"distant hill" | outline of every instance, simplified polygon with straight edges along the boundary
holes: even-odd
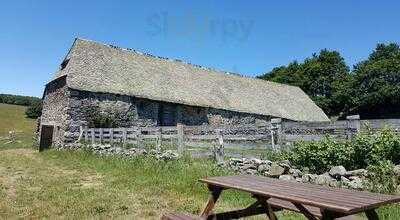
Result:
[[[41,99],[37,97],[25,96],[18,95],[4,94],[0,94],[0,103],[11,104],[15,105],[30,106],[36,103],[40,103],[41,101]]]

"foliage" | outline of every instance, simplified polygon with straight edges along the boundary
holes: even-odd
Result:
[[[342,116],[352,114],[360,114],[362,118],[381,118],[396,117],[400,116],[400,48],[398,44],[392,43],[388,44],[378,44],[375,50],[371,53],[367,59],[356,64],[351,72],[339,53],[335,51],[321,50],[318,55],[314,54],[302,63],[295,61],[290,63],[286,66],[278,67],[267,73],[258,77],[262,79],[298,86],[315,101],[315,103],[325,111],[329,116]]]
[[[308,167],[311,172],[320,173],[326,172],[333,166],[342,165],[349,169],[355,169],[366,168],[367,166],[377,164],[381,161],[388,160],[396,164],[400,163],[400,137],[396,135],[389,127],[373,133],[372,130],[368,129],[358,134],[350,140],[337,140],[327,137],[320,141],[303,141],[295,143],[292,149],[284,153],[286,159],[288,159],[295,165],[299,167]]]
[[[307,58],[302,64],[295,61],[286,66],[275,68],[272,71],[261,76],[259,78],[282,83],[298,86],[314,100],[318,106],[319,106],[329,115],[337,115],[343,108],[344,105],[343,100],[338,93],[343,82],[348,80],[349,68],[347,67],[343,58],[338,52],[325,49],[319,52],[319,54],[313,54],[311,58]]]
[[[400,117],[400,49],[399,45],[391,43],[392,44],[378,44],[375,50],[370,55],[368,59],[355,65],[352,79],[349,85],[349,98],[350,102],[347,111],[360,113],[359,114],[364,118]]]
[[[383,160],[385,161],[379,161],[376,163],[372,165],[368,166],[368,178],[367,187],[369,191],[381,193],[392,193],[396,192],[397,188],[397,187],[400,183],[400,179],[399,178],[394,172],[394,165],[391,161],[387,160]]]
[[[88,126],[94,128],[111,128],[122,127],[126,126],[129,121],[132,121],[134,116],[132,112],[133,111],[127,110],[129,111],[122,111],[121,109],[113,108],[108,108],[102,109],[98,106],[92,105],[93,106],[88,106],[83,109],[84,114],[86,119],[88,122]]]
[[[328,171],[330,167],[338,165],[342,165],[348,167],[352,165],[351,156],[355,153],[350,144],[345,141],[338,141],[328,137],[327,137],[320,141],[306,141],[296,142],[293,147],[290,151],[284,152],[285,158],[291,161],[291,163],[298,167],[306,167],[313,173],[322,173]]]
[[[17,95],[4,94],[0,94],[0,103],[11,104],[15,105],[30,106],[35,103],[40,102],[41,102],[41,99],[36,97],[23,96]]]
[[[42,112],[42,102],[40,101],[36,102],[33,102],[26,110],[25,115],[29,118],[35,119],[41,116]]]

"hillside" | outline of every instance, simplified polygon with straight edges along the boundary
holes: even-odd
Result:
[[[8,136],[8,132],[13,130],[16,131],[17,140],[22,141],[22,145],[25,146],[31,145],[33,136],[34,136],[34,132],[36,124],[36,120],[32,119],[25,118],[25,111],[27,107],[23,106],[4,104],[0,103],[0,136],[2,139]],[[3,144],[4,141],[0,141],[0,145]]]

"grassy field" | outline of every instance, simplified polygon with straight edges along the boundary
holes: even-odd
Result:
[[[25,113],[26,107],[23,106],[11,105],[0,103],[0,144],[4,144],[2,147],[14,148],[12,147],[21,147],[22,145],[25,147],[31,147],[32,143],[33,135],[36,123],[36,120],[32,119],[25,118]],[[17,138],[21,143],[10,144],[4,145],[6,141],[5,139],[8,135],[8,131],[15,131]]]
[[[23,108],[19,107],[2,105],[0,109],[0,124],[5,133],[12,128],[22,131],[20,135],[22,142],[12,147],[0,143],[0,219],[19,218],[100,218],[159,219],[161,214],[170,211],[179,211],[195,213],[199,213],[207,198],[207,191],[205,186],[197,182],[198,179],[207,176],[229,174],[218,168],[211,162],[205,159],[192,159],[188,157],[180,161],[162,162],[149,158],[143,157],[129,160],[113,157],[102,157],[82,151],[63,151],[49,150],[40,153],[30,147],[32,144],[29,132],[33,131],[34,124],[32,120],[26,120],[23,116]],[[217,206],[217,210],[225,210],[247,206],[253,201],[247,194],[237,193],[233,191],[228,191],[223,193]],[[390,206],[378,210],[382,219],[398,219],[400,212],[399,206]],[[292,220],[306,219],[296,214],[286,212],[279,214],[279,219]],[[262,216],[254,219],[266,219]],[[12,120],[5,117],[12,117]]]

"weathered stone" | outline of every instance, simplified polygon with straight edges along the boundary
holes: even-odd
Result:
[[[348,183],[348,186],[353,189],[362,189],[364,188],[364,184],[362,179],[358,177],[357,178],[353,178],[353,180]]]
[[[393,170],[395,174],[395,175],[400,176],[400,165],[396,165]]]
[[[258,166],[258,171],[259,173],[263,173],[269,170],[270,168],[270,166],[266,164],[262,164]]]
[[[367,170],[363,169],[358,169],[356,170],[348,171],[343,175],[347,177],[350,176],[366,176],[367,174]]]
[[[344,183],[347,183],[351,181],[347,178],[343,176],[342,175],[340,181]]]
[[[325,173],[326,174],[318,175],[315,181],[316,184],[323,185],[329,185],[329,184],[333,179],[329,174]]]
[[[301,177],[302,176],[302,172],[298,169],[294,169],[292,168],[290,169],[289,170],[289,174],[292,174],[294,178],[295,177]]]
[[[272,163],[272,161],[268,160],[264,160],[264,163],[268,165],[271,165]]]
[[[254,169],[252,170],[257,170],[257,167],[253,164],[246,164],[242,167],[243,170]]]
[[[346,174],[346,169],[342,166],[335,166],[331,168],[329,172],[329,176],[330,175],[335,178],[338,179],[342,176]]]
[[[289,160],[284,160],[280,162],[279,161],[279,165],[286,168],[288,170],[291,168],[291,164]]]
[[[296,179],[291,175],[283,175],[279,176],[279,179],[281,180],[292,181]]]
[[[257,170],[253,169],[249,169],[245,171],[247,173],[245,174],[253,175],[257,174]]]
[[[262,164],[263,161],[257,158],[252,158],[250,159],[251,163],[255,164],[257,166],[261,164]]]
[[[284,174],[286,169],[286,168],[281,166],[277,163],[273,162],[270,167],[269,172],[270,176],[275,177],[277,177]]]

